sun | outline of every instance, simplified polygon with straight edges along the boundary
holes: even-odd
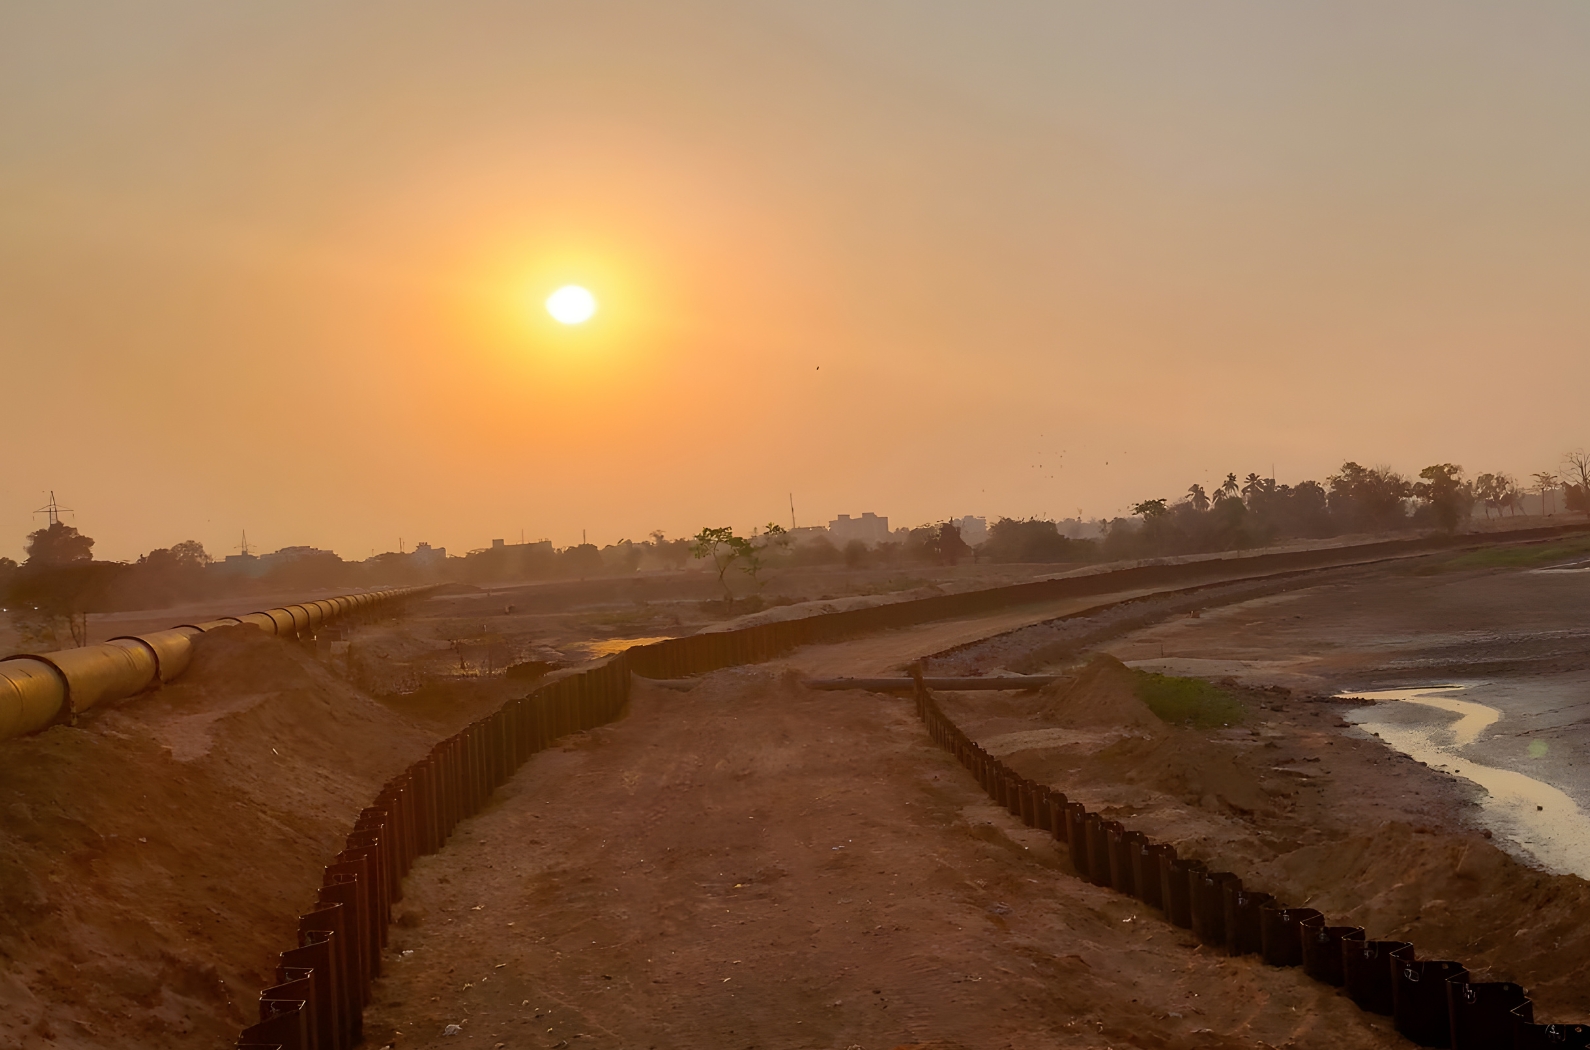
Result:
[[[578,285],[568,285],[558,289],[547,298],[545,305],[548,312],[556,321],[566,325],[575,325],[583,323],[591,318],[597,310],[597,301],[590,291]]]

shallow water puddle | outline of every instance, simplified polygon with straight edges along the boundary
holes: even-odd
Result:
[[[1375,733],[1392,748],[1437,769],[1478,783],[1487,793],[1481,800],[1485,824],[1501,837],[1510,850],[1556,873],[1570,872],[1590,879],[1590,818],[1570,796],[1552,786],[1516,771],[1487,766],[1462,753],[1486,729],[1503,719],[1498,709],[1453,695],[1468,688],[1460,684],[1419,688],[1343,693],[1340,698],[1408,703],[1459,715],[1456,721],[1433,715],[1426,723],[1387,722],[1376,719],[1385,708],[1366,707],[1353,710],[1345,717],[1366,731]]]

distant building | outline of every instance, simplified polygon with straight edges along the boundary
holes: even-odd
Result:
[[[522,565],[529,559],[551,556],[554,552],[553,546],[549,540],[541,540],[515,543],[500,539],[492,539],[490,547],[474,549],[467,552],[466,557],[471,558],[486,557],[501,565]],[[445,558],[445,550],[440,557]]]
[[[277,567],[310,558],[327,556],[336,557],[335,553],[308,546],[289,546],[261,556],[258,560],[261,570],[267,572]]]
[[[825,526],[805,526],[788,530],[787,535],[791,543],[797,545],[813,542],[820,539],[827,540],[831,539],[829,531]]]
[[[1085,521],[1080,516],[1056,521],[1057,530],[1061,535],[1071,539],[1093,539],[1102,536],[1105,531],[1103,522],[1097,519]]]
[[[968,516],[951,519],[951,523],[958,527],[962,541],[971,546],[978,546],[988,538],[988,532],[986,518],[979,516]]]
[[[446,547],[434,548],[426,542],[419,542],[410,556],[412,563],[419,565],[427,565],[445,562],[447,556]]]
[[[225,556],[220,566],[223,571],[251,577],[263,574],[266,568],[262,563],[262,559],[253,553],[243,553]]]
[[[889,541],[890,533],[887,517],[865,512],[858,519],[844,513],[829,523],[828,530],[832,541],[841,548],[853,541],[859,541],[870,546]]]

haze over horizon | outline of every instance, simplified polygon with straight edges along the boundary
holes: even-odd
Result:
[[[244,528],[265,549],[307,543],[357,558],[421,540],[460,551],[524,534],[564,545],[787,520],[790,491],[802,525],[872,509],[905,526],[962,514],[1108,517],[1236,470],[1321,479],[1348,458],[1412,473],[1432,461],[1526,476],[1590,441],[1576,395],[1590,383],[1590,6],[1461,2],[1159,5],[725,2],[204,4],[12,5],[0,12],[0,344],[7,390],[0,554],[17,558],[51,489],[109,559],[193,538],[224,555]],[[601,307],[586,325],[558,326],[540,303],[568,282],[590,287]]]

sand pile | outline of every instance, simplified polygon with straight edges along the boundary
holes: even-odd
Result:
[[[1529,989],[1552,1020],[1583,1020],[1590,1011],[1590,884],[1574,876],[1553,876],[1524,866],[1477,833],[1444,831],[1402,822],[1388,822],[1370,831],[1334,835],[1330,841],[1301,847],[1264,862],[1257,856],[1253,883],[1284,887],[1289,899],[1321,909],[1335,922],[1362,926],[1374,936],[1413,941],[1425,957],[1456,959],[1485,972],[1484,979],[1517,981]]]
[[[1093,776],[1144,787],[1191,805],[1202,805],[1207,809],[1252,814],[1269,808],[1270,797],[1253,777],[1232,765],[1230,749],[1203,732],[1166,724],[1137,696],[1135,674],[1113,657],[1103,653],[1093,658],[1070,684],[1060,683],[1048,689],[1036,715],[1065,728],[1112,728],[1124,734],[1083,756]],[[1074,769],[1075,751],[1054,756]],[[1062,775],[1057,765],[1049,775]]]
[[[253,1014],[259,988],[269,983],[277,952],[293,944],[296,917],[312,899],[324,865],[359,812],[386,779],[478,712],[478,699],[431,718],[395,713],[319,665],[307,651],[245,627],[211,633],[200,640],[190,672],[171,686],[66,727],[0,745],[0,1045],[24,1048],[51,1046],[214,1046],[229,1042]]]
[[[1071,682],[1061,681],[1040,691],[1041,702],[1037,710],[1039,716],[1063,726],[1117,728],[1142,737],[1160,738],[1171,729],[1136,696],[1134,674],[1118,660],[1103,653],[1089,661]]]

